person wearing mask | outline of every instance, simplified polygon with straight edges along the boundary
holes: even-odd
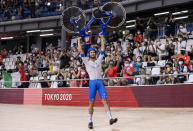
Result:
[[[60,60],[60,69],[62,69],[67,66],[70,66],[69,61],[70,63],[70,55],[66,52],[68,51],[63,50],[65,51],[61,51],[60,54],[59,58]]]
[[[139,55],[139,57],[137,57],[136,61],[135,61],[133,66],[134,68],[134,75],[139,75],[140,68],[142,68],[142,63],[143,65],[142,60],[142,59]]]
[[[59,70],[56,76],[55,80],[60,80],[58,81],[58,85],[59,89],[61,87],[66,87],[66,80],[65,82],[66,78],[66,75],[60,70]]]
[[[37,76],[38,74],[38,68],[34,61],[31,61],[29,67],[29,72],[30,76]]]
[[[168,53],[168,60],[170,58],[174,55],[175,49],[175,45],[174,45],[172,40],[170,38],[167,42],[167,48],[166,46]]]
[[[185,49],[186,47],[186,43],[185,39],[181,36],[179,36],[177,40],[176,38],[174,43],[175,49],[175,54],[180,54],[182,49]]]
[[[109,61],[113,59],[113,56],[110,51],[107,51],[105,59],[105,63],[109,63]],[[114,51],[114,48],[113,49]]]
[[[47,72],[43,72],[42,77],[43,75],[43,79],[40,80],[41,86],[43,88],[50,88],[51,87],[51,83],[47,77],[48,77],[48,73]]]
[[[148,62],[151,62],[152,58],[156,57],[157,56],[156,47],[156,46],[153,41],[149,41],[148,44],[147,48],[148,56]]]
[[[190,57],[186,51],[184,50],[186,49],[182,49],[181,52],[181,54],[178,59],[182,58],[184,61],[184,66],[186,66],[189,72],[191,71],[190,62]]]
[[[132,65],[131,60],[130,58],[127,58],[124,63],[124,67],[123,65],[122,68],[121,74],[123,75],[123,79],[121,79],[121,84],[124,85],[130,84],[134,84],[134,78],[132,77],[134,74],[134,69]]]
[[[171,57],[172,59],[176,60],[183,59],[184,63],[184,65],[189,69],[187,70],[191,70],[190,63],[190,56],[188,55],[188,51],[187,53],[185,49],[181,49],[180,52],[180,54],[177,54]]]
[[[184,61],[183,58],[181,58],[178,60],[178,64],[177,68],[179,73],[186,73],[191,71],[187,68],[188,67],[184,65]],[[184,83],[182,82],[186,81],[186,76],[184,75],[178,75],[178,79],[179,78],[181,83]]]
[[[133,55],[133,60],[136,60],[139,56],[142,57],[143,55],[143,47],[141,47],[141,46],[137,41],[136,43],[136,47],[133,51],[134,57]]]
[[[132,33],[130,33],[126,36],[126,40],[128,40],[130,42],[134,42],[134,38]]]
[[[87,82],[89,81],[84,79],[88,79],[88,75],[84,67],[83,66],[80,70],[80,72],[79,79],[83,79],[84,80],[80,80],[79,85],[79,87],[88,87],[89,83]]]
[[[114,66],[114,61],[112,60],[109,61],[109,66],[105,71],[105,75],[106,73],[107,78],[109,78],[109,82],[110,86],[114,86],[115,83],[117,83],[117,79],[115,78],[110,78],[113,77],[117,77],[117,73],[120,63],[122,60],[121,56],[118,56],[118,60],[116,66]]]
[[[168,76],[165,77],[165,80],[166,84],[173,84],[174,82],[174,76],[172,75],[168,75],[169,74],[174,74],[173,67],[171,63],[167,63],[166,65],[165,72],[164,70],[165,74],[167,74]]]
[[[158,42],[158,44],[156,46],[157,55],[159,56],[159,60],[163,60],[163,56],[164,58],[167,54],[166,49],[166,44],[161,42]]]
[[[143,39],[143,35],[140,30],[138,30],[134,38],[136,42],[142,43],[144,38]]]
[[[179,28],[177,32],[177,35],[180,35],[186,38],[187,38],[188,33],[187,30],[183,25],[184,24],[180,24]]]

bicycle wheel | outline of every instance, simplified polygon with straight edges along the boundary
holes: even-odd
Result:
[[[86,17],[84,11],[78,7],[73,6],[71,7],[70,7],[64,10],[61,17],[61,24],[64,30],[70,33],[78,33],[77,27],[74,24],[72,20],[74,17],[75,19],[77,24],[80,29],[83,29],[85,27],[86,23]]]
[[[126,16],[126,12],[123,6],[120,4],[116,2],[110,2],[106,3],[106,4],[102,6],[102,9],[103,11],[112,13],[113,17],[111,19],[107,24],[108,27],[112,28],[116,28],[120,26],[125,22]],[[109,18],[105,17],[106,18],[102,18],[103,23],[106,23],[107,22]]]

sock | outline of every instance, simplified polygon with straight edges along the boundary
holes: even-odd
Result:
[[[107,112],[107,117],[108,115],[109,120],[112,119],[111,112]]]
[[[89,122],[92,122],[92,114],[89,114]]]

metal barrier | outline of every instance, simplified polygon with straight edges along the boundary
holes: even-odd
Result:
[[[170,74],[150,75],[138,75],[127,77],[116,77],[106,78],[108,77],[102,78],[104,82],[104,85],[110,87],[125,86],[123,87],[130,85],[128,86],[145,85],[151,85],[170,84],[175,84],[184,83],[182,84],[189,83],[193,83],[193,73],[182,73],[178,74]],[[89,85],[89,78],[83,79],[73,79],[59,80],[55,80],[56,75],[52,75],[50,79],[48,77],[48,80],[40,79],[38,78],[44,78],[42,77],[33,77],[37,79],[32,79],[29,81],[5,81],[1,80],[0,83],[0,88],[61,88],[66,87],[64,88],[71,87],[88,87]],[[112,86],[110,83],[112,80],[114,84]],[[49,87],[45,87],[46,83],[50,86]],[[7,86],[8,84],[13,86],[9,87]],[[124,79],[124,85],[122,82]],[[129,82],[133,81],[133,83],[129,83]],[[61,86],[61,85],[65,85],[66,86]],[[165,80],[169,79],[168,80],[168,81]],[[130,80],[132,80],[131,81],[127,81]]]

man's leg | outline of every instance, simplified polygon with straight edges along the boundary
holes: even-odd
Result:
[[[88,128],[91,129],[93,128],[92,115],[93,117],[94,108],[93,110],[94,106],[94,103],[97,89],[96,86],[96,81],[94,80],[90,80],[89,83],[89,112],[88,110],[89,117],[89,121]]]
[[[93,128],[93,123],[92,119],[94,110],[94,101],[89,101],[89,107],[88,111],[89,117],[89,123],[88,128],[91,129]]]
[[[107,93],[102,80],[99,80],[97,85],[98,87],[98,89],[99,95],[104,105],[105,110],[107,113],[107,117],[108,115],[110,125],[111,125],[116,122],[117,122],[117,118],[114,119],[112,118],[110,108],[107,101]]]
[[[106,112],[107,112],[107,115],[109,119],[109,124],[111,125],[117,122],[118,119],[117,118],[113,119],[111,114],[110,107],[108,104],[107,99],[108,98],[104,98],[102,101]]]
[[[89,107],[88,111],[89,117],[89,122],[92,122],[92,117],[94,110],[94,101],[89,101]]]

